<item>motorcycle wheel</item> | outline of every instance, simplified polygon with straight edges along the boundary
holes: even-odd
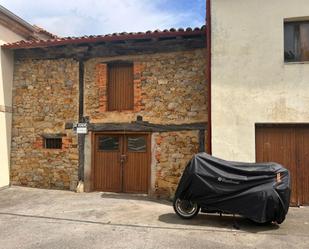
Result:
[[[178,198],[174,200],[173,205],[174,210],[176,214],[180,217],[184,219],[190,219],[196,216],[198,213],[200,209],[200,208],[197,203],[195,203],[189,200],[182,200]]]

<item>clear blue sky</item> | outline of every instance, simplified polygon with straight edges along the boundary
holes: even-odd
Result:
[[[0,0],[0,4],[32,24],[36,24],[51,32],[61,36],[76,36],[96,34],[104,34],[116,32],[145,31],[159,29],[186,27],[199,27],[205,24],[205,5],[206,0]]]

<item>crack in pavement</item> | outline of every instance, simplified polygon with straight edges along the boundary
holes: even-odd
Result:
[[[159,229],[171,230],[175,230],[202,231],[207,231],[224,233],[225,232],[231,233],[265,235],[285,236],[288,234],[286,233],[282,233],[260,232],[251,232],[239,230],[231,229],[226,229],[224,230],[220,229],[198,228],[192,228],[180,227],[158,226],[151,225],[131,224],[113,223],[109,221],[105,222],[86,220],[75,219],[54,217],[49,216],[31,215],[14,213],[4,212],[0,212],[0,215],[12,216],[26,218],[30,218],[43,219],[59,221],[65,221],[78,223],[91,224],[111,226],[126,227],[138,228]],[[309,235],[301,234],[296,234],[293,236],[308,237],[309,237]]]

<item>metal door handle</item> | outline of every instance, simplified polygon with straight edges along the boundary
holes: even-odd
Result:
[[[120,155],[120,162],[123,163],[126,161],[127,157],[126,155]]]

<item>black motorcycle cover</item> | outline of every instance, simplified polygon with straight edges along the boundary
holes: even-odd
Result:
[[[199,204],[200,207],[209,211],[215,211],[233,214],[239,214],[256,222],[263,223],[275,221],[279,224],[283,222],[288,211],[290,200],[290,178],[289,171],[282,166],[276,163],[245,163],[225,161],[211,156],[205,153],[199,153],[193,157],[186,167],[182,176],[175,194],[175,198],[191,200]]]

